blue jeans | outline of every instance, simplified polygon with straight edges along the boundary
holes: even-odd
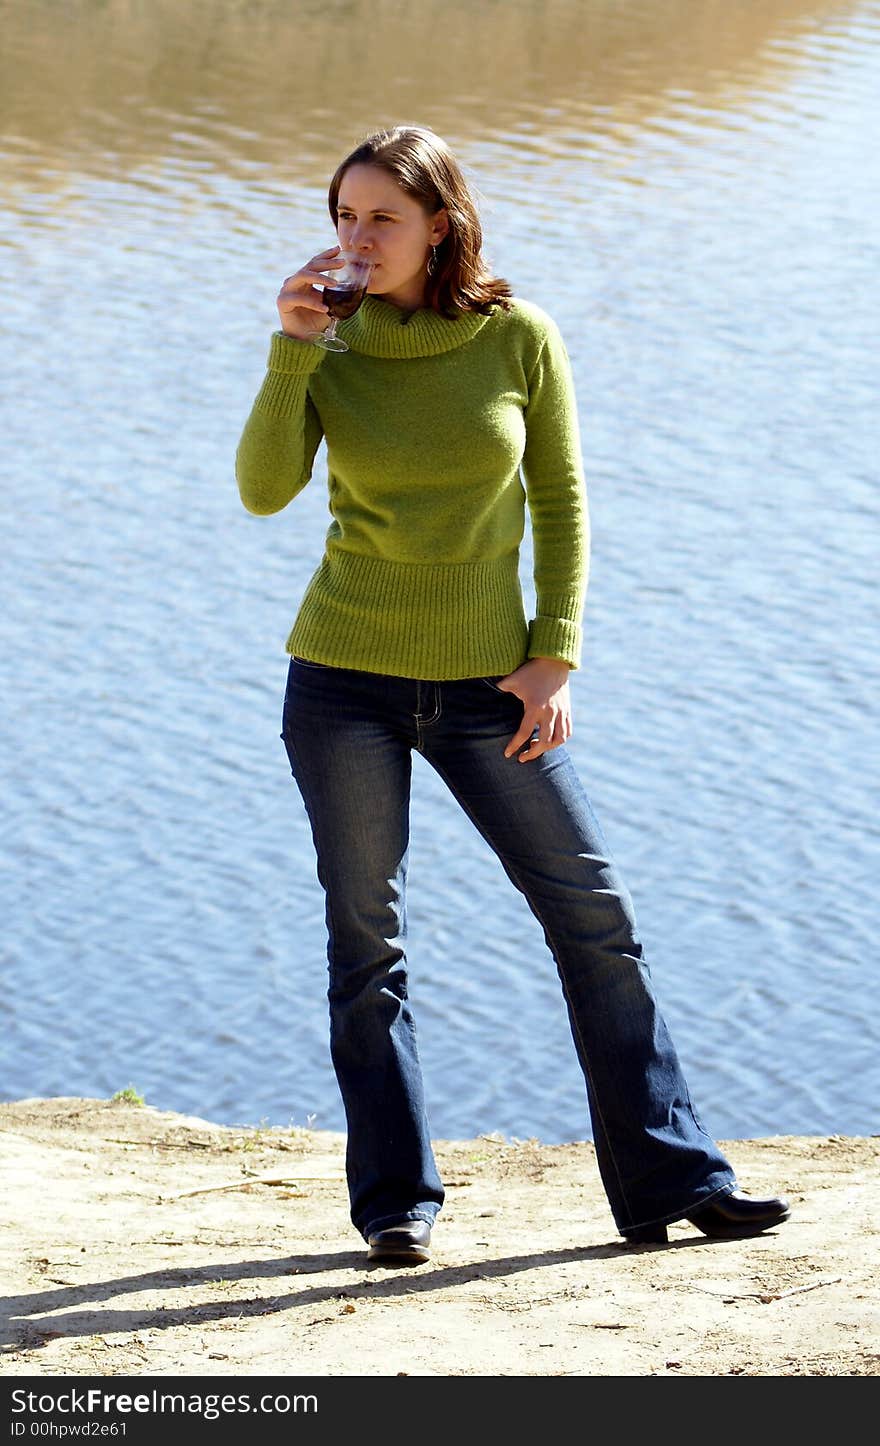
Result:
[[[636,933],[632,905],[564,745],[524,765],[502,753],[522,718],[522,703],[486,677],[437,683],[330,667],[293,658],[290,663],[281,735],[310,820],[326,902],[331,1052],[347,1119],[346,1164],[353,1224],[364,1234],[406,1219],[433,1221],[445,1198],[431,1147],[413,1017],[407,997],[406,886],[412,749],[418,749],[438,772],[524,896],[541,925],[560,977],[577,1054],[585,1077],[599,1169],[618,1231],[682,1217],[715,1194],[737,1186],[733,1171],[695,1113],[676,1053],[655,999],[650,976]],[[503,1048],[504,1018],[498,1015],[499,1048]]]

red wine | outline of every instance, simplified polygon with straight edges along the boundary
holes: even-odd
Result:
[[[361,304],[366,293],[366,284],[355,287],[324,287],[322,295],[324,302],[327,306],[331,317],[341,320],[351,317],[357,310]]]

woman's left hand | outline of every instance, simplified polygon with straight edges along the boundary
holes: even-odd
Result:
[[[522,702],[524,707],[522,723],[505,748],[504,755],[509,758],[516,754],[520,763],[528,762],[561,745],[572,735],[571,703],[568,677],[570,669],[568,664],[558,659],[538,657],[530,659],[497,683],[497,688],[514,693]]]

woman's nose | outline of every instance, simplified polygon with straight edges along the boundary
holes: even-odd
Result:
[[[356,226],[353,230],[350,235],[349,243],[352,249],[364,253],[369,252],[372,248],[372,238],[367,228]]]

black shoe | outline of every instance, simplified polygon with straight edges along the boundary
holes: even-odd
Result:
[[[721,1239],[747,1238],[761,1233],[789,1219],[790,1211],[788,1201],[783,1198],[756,1200],[738,1191],[728,1191],[714,1197],[705,1205],[689,1213],[685,1218],[709,1237]],[[667,1224],[651,1224],[622,1232],[626,1244],[632,1245],[668,1243]]]
[[[412,1220],[371,1233],[367,1238],[369,1260],[391,1264],[417,1264],[427,1261],[430,1257],[431,1226],[423,1220]]]
[[[754,1199],[737,1190],[730,1190],[714,1197],[705,1205],[690,1213],[686,1218],[706,1235],[715,1238],[730,1239],[750,1237],[772,1228],[789,1219],[790,1209],[788,1201],[784,1198]]]

